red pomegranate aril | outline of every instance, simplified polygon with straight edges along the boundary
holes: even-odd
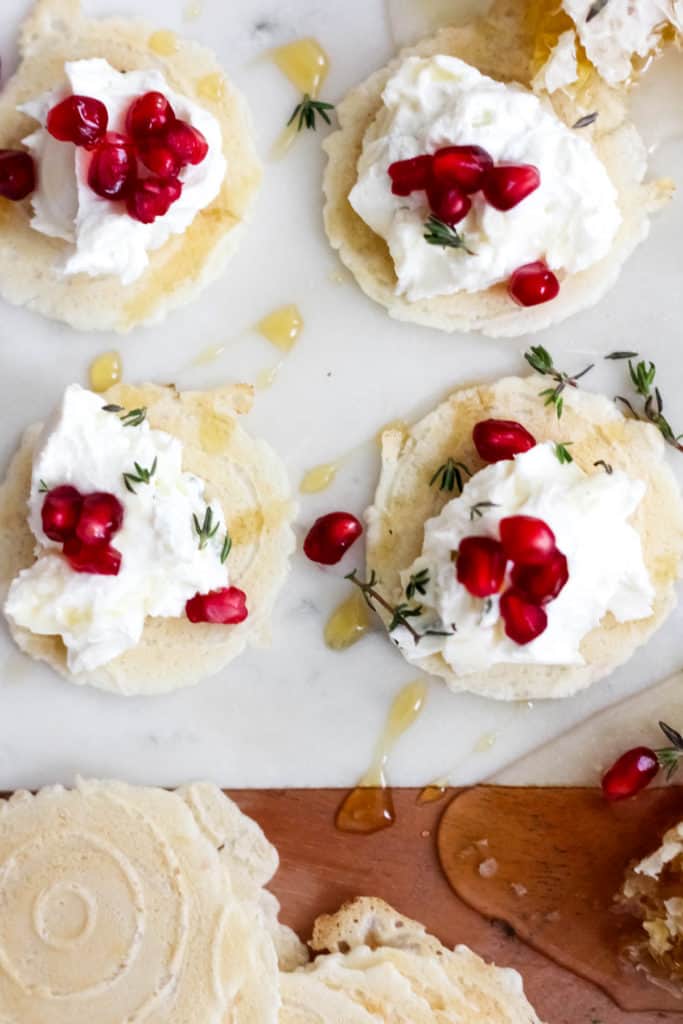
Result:
[[[165,145],[162,140],[150,139],[140,144],[138,150],[141,161],[148,169],[161,178],[176,178],[181,168],[179,160],[172,150]]]
[[[518,645],[525,645],[531,642],[544,632],[547,627],[547,615],[544,609],[530,601],[521,593],[514,588],[510,588],[500,598],[500,613],[505,625],[505,634]]]
[[[197,165],[204,160],[208,152],[208,144],[203,134],[187,122],[180,120],[175,120],[163,134],[164,143],[172,151],[183,167],[188,164]]]
[[[536,261],[517,268],[511,276],[508,282],[508,291],[512,299],[519,305],[526,307],[537,305],[553,300],[559,293],[560,285],[557,277],[543,261]]]
[[[0,150],[0,196],[11,201],[19,201],[25,198],[34,191],[36,183],[35,162],[29,153],[17,150]]]
[[[485,177],[493,166],[493,160],[486,150],[476,145],[447,146],[435,152],[432,158],[431,176],[433,181],[441,187],[454,186],[466,193],[473,193],[481,189]]]
[[[84,496],[79,517],[75,532],[76,537],[83,545],[90,546],[107,544],[122,525],[124,512],[123,507],[115,495],[104,492],[95,492]]]
[[[529,600],[538,605],[544,605],[557,598],[568,581],[569,577],[567,558],[557,549],[546,562],[539,565],[515,565],[511,574],[511,580],[515,588]]]
[[[48,491],[44,499],[41,511],[41,519],[43,531],[49,539],[62,543],[74,535],[80,514],[83,498],[75,487],[68,485],[62,485]]]
[[[362,525],[358,519],[350,513],[342,512],[334,512],[323,516],[316,520],[306,536],[303,547],[306,556],[311,560],[317,563],[327,565],[337,564],[351,545],[360,537],[363,531]]]
[[[88,545],[83,543],[75,536],[65,542],[63,549],[64,554],[71,568],[76,572],[96,575],[117,576],[120,570],[122,557],[119,551],[107,544]]]
[[[480,457],[487,463],[494,463],[499,461],[512,459],[515,455],[523,453],[536,446],[536,441],[532,434],[518,422],[505,420],[489,419],[478,422],[475,426],[472,434],[475,447]]]
[[[186,602],[186,615],[191,623],[237,624],[247,619],[248,611],[246,604],[246,594],[235,586],[212,591],[206,594],[197,594]]]
[[[438,219],[451,226],[457,224],[467,215],[471,208],[471,200],[459,189],[455,187],[444,187],[430,183],[427,188],[427,195],[432,212]]]
[[[87,148],[93,148],[104,138],[108,124],[108,114],[106,106],[100,101],[94,98],[80,95],[71,95],[59,103],[49,111],[46,124],[48,132],[58,140]]]
[[[150,178],[137,181],[127,199],[127,209],[130,216],[139,221],[146,224],[153,223],[157,218],[166,214],[174,202],[180,197],[182,190],[182,185],[178,180],[170,179]]]
[[[416,157],[392,163],[387,170],[392,182],[392,193],[401,196],[406,196],[417,190],[426,189],[429,180],[432,158],[429,154]]]
[[[634,795],[646,787],[656,776],[660,767],[656,753],[648,747],[641,746],[629,750],[622,754],[612,766],[604,775],[601,783],[604,796],[610,800],[620,800]]]
[[[501,165],[491,168],[486,175],[482,186],[484,195],[489,204],[501,211],[507,211],[516,206],[539,187],[541,180],[539,170],[534,165]]]
[[[107,133],[104,139],[95,150],[91,159],[88,175],[88,183],[93,192],[103,198],[116,200],[123,198],[130,192],[137,178],[137,167],[135,151],[131,142],[123,135],[116,133]]]
[[[502,519],[500,523],[500,537],[502,546],[507,558],[520,565],[539,565],[545,563],[556,550],[556,542],[554,533],[543,520],[531,516],[519,515]]]
[[[175,116],[172,106],[166,97],[158,91],[150,91],[137,98],[131,105],[127,113],[126,124],[127,131],[140,143],[150,136],[158,135],[173,123]]]
[[[459,545],[456,566],[456,578],[474,597],[485,598],[497,593],[503,584],[506,567],[506,558],[500,543],[492,538],[481,536],[465,537]]]

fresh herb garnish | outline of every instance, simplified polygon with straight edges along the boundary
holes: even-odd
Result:
[[[613,475],[613,469],[612,465],[608,463],[605,460],[601,459],[596,461],[592,464],[596,467],[601,466],[608,475]]]
[[[145,420],[147,413],[147,407],[142,407],[127,411],[122,406],[114,404],[109,404],[102,407],[102,411],[119,414],[124,413],[119,417],[124,426],[138,426]]]
[[[230,536],[229,532],[226,531],[224,541],[221,549],[220,558],[221,564],[224,564],[226,562],[232,548],[232,539]]]
[[[449,457],[446,462],[439,467],[429,481],[430,488],[439,480],[439,490],[452,492],[455,488],[457,484],[458,494],[461,494],[464,486],[462,473],[465,472],[470,478],[472,474],[468,467],[461,462],[458,462]]]
[[[608,354],[604,357],[607,360],[620,360],[636,358],[639,354],[637,352],[629,351],[615,351]]]
[[[589,8],[585,19],[587,24],[591,21],[606,7],[608,0],[593,0],[593,2]]]
[[[459,249],[463,250],[473,257],[477,254],[468,248],[464,235],[460,234],[456,229],[450,226],[435,216],[431,215],[424,224],[425,231],[423,238],[428,244],[442,246],[440,247]]]
[[[418,617],[423,613],[422,605],[412,606],[406,603],[400,603],[395,607],[381,595],[376,588],[378,581],[376,573],[372,571],[368,580],[364,581],[358,578],[357,570],[353,570],[346,578],[359,588],[369,608],[375,611],[375,602],[391,615],[391,619],[387,628],[390,633],[400,626],[404,627],[411,635],[416,646],[424,636],[451,636],[455,631],[455,627],[450,631],[441,631],[429,629],[422,633],[418,632],[409,621],[409,619]]]
[[[633,361],[639,353],[619,353],[615,352],[607,356],[608,359],[627,359],[630,379],[635,392],[643,400],[641,409],[637,410],[630,399],[617,395],[616,400],[624,405],[635,419],[653,424],[659,431],[667,443],[679,451],[683,451],[682,434],[677,435],[663,413],[664,405],[660,390],[655,384],[656,367],[653,362],[645,360]]]
[[[134,484],[149,484],[152,477],[156,472],[158,460],[156,455],[150,469],[144,468],[138,463],[134,461],[135,473],[123,473],[123,478],[126,489],[131,493],[136,494]]]
[[[219,528],[220,523],[213,521],[213,512],[211,506],[208,506],[205,511],[204,521],[201,524],[196,514],[193,514],[193,522],[195,530],[199,538],[199,549],[203,550],[209,542],[216,534]]]
[[[581,117],[572,125],[572,129],[581,129],[592,125],[598,119],[598,112],[594,111]]]
[[[50,490],[49,489],[46,483],[43,479],[40,479],[39,484],[38,492],[41,493],[46,493]]]
[[[315,99],[308,93],[304,93],[302,100],[295,108],[291,116],[287,122],[287,126],[291,125],[298,117],[297,131],[301,131],[304,128],[312,130],[316,130],[317,126],[316,121],[316,116],[318,113],[329,126],[331,124],[331,120],[327,112],[334,109],[334,104],[321,101]]]
[[[568,464],[573,462],[573,457],[567,447],[573,443],[571,442],[565,442],[563,443],[559,442],[555,444],[554,452],[560,464]]]
[[[424,597],[430,578],[429,570],[425,568],[414,574],[410,578],[406,590],[406,595],[409,600],[414,598],[416,592]]]
[[[496,507],[499,507],[498,503],[487,501],[481,501],[470,507],[470,520],[473,521],[477,518],[481,518],[484,514],[484,510]]]
[[[555,387],[542,390],[539,395],[545,399],[544,406],[554,405],[558,419],[561,418],[564,404],[563,393],[567,387],[576,388],[580,379],[593,369],[594,364],[590,364],[577,374],[571,375],[557,369],[554,364],[552,357],[543,346],[532,346],[529,351],[525,352],[524,357],[531,367],[539,374],[551,377],[556,383]]]
[[[683,736],[676,730],[661,720],[658,725],[672,746],[655,750],[658,762],[661,768],[665,771],[667,779],[671,779],[677,770],[680,760],[683,756]]]

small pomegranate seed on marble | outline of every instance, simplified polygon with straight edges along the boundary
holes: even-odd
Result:
[[[387,170],[392,182],[392,193],[401,196],[406,196],[415,191],[425,189],[429,181],[432,162],[432,157],[428,155],[423,155],[392,163]]]
[[[493,166],[493,161],[489,153],[481,147],[474,145],[447,146],[435,152],[432,157],[431,174],[432,181],[441,187],[456,187],[463,193],[474,193],[481,189],[486,176]]]
[[[122,527],[124,512],[123,507],[116,496],[105,492],[95,492],[84,497],[82,503],[79,517],[74,536],[84,545],[89,546],[108,544],[112,537]]]
[[[501,544],[495,539],[482,536],[465,537],[459,545],[456,566],[456,578],[474,597],[485,598],[498,593],[503,583],[506,569],[506,557]]]
[[[660,765],[656,753],[649,748],[641,746],[629,750],[622,754],[602,778],[602,788],[604,796],[610,800],[620,800],[634,795],[647,786],[657,775]]]
[[[0,150],[0,196],[11,201],[19,201],[25,198],[34,191],[36,183],[35,163],[31,155],[25,151],[15,150]]]
[[[151,138],[139,143],[138,153],[143,164],[154,174],[163,179],[172,178],[177,178],[181,168],[180,162],[175,154],[169,147],[165,145],[163,139],[157,139]]]
[[[126,128],[136,141],[141,142],[152,136],[160,134],[174,122],[175,116],[172,106],[166,97],[158,91],[150,91],[137,98],[131,105],[128,111],[126,121]]]
[[[512,299],[519,305],[526,307],[537,305],[553,300],[559,293],[560,285],[557,277],[544,262],[539,260],[522,266],[515,270],[508,281],[508,291]]]
[[[536,441],[532,434],[518,422],[494,419],[482,420],[475,425],[472,436],[475,447],[480,457],[487,463],[494,463],[499,461],[512,459],[516,455],[527,451],[536,446]]]
[[[176,157],[182,166],[199,164],[204,160],[208,152],[209,147],[205,137],[200,131],[185,121],[175,120],[163,133],[164,143]]]
[[[569,577],[567,558],[557,549],[542,565],[515,565],[511,574],[511,581],[515,588],[534,604],[544,605],[556,599],[559,595],[568,581]]]
[[[88,175],[88,186],[100,197],[114,200],[124,198],[131,190],[137,178],[136,154],[132,143],[127,137],[117,133],[112,132],[106,134],[103,140],[96,148],[91,159]]]
[[[127,198],[127,209],[130,216],[134,219],[146,224],[153,223],[157,218],[166,214],[174,202],[180,197],[182,190],[182,184],[174,179],[150,178],[137,181]]]
[[[363,527],[359,520],[350,513],[342,512],[334,512],[323,516],[316,520],[306,536],[303,547],[304,552],[309,559],[319,564],[328,565],[337,564],[351,546],[363,533]]]
[[[245,592],[235,587],[217,589],[206,594],[198,594],[186,602],[186,615],[190,622],[195,623],[230,624],[237,624],[247,619],[248,615]]]
[[[506,557],[519,565],[540,565],[548,561],[556,550],[555,535],[544,521],[535,517],[522,515],[503,518],[500,522],[500,539]]]
[[[68,485],[61,485],[49,491],[44,499],[41,511],[41,519],[43,531],[49,539],[62,543],[73,536],[77,525],[81,510],[83,499],[80,493],[75,487]]]
[[[543,633],[547,627],[547,614],[543,608],[530,601],[519,591],[515,588],[510,588],[500,598],[500,613],[505,625],[505,634],[518,645],[526,645]]]
[[[102,544],[90,545],[82,543],[77,537],[72,537],[64,543],[63,552],[71,568],[76,572],[96,575],[117,576],[120,570],[122,557],[120,552],[108,544]]]
[[[490,169],[486,175],[482,186],[484,195],[489,204],[501,211],[507,211],[515,207],[539,187],[541,180],[539,170],[534,165],[500,165]]]
[[[108,114],[106,106],[100,101],[94,98],[80,95],[71,95],[59,103],[49,111],[46,124],[48,132],[59,141],[68,142],[90,149],[95,147],[104,137],[108,124]]]
[[[427,196],[432,212],[438,219],[451,226],[460,222],[469,213],[472,204],[470,199],[457,187],[444,187],[430,183],[427,187]]]

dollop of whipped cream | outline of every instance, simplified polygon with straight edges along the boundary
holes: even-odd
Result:
[[[621,220],[615,187],[587,139],[569,129],[536,95],[518,85],[494,81],[458,58],[441,55],[430,58],[409,57],[389,80],[383,92],[383,107],[364,137],[356,184],[348,197],[353,208],[372,230],[387,241],[397,276],[396,292],[411,301],[462,291],[477,292],[506,279],[520,266],[543,258],[551,269],[575,273],[592,265],[608,253]],[[393,195],[388,170],[390,164],[448,146],[474,144],[485,148],[497,163],[536,165],[542,178],[539,188],[512,209],[503,213],[487,203],[480,192],[473,196],[472,209],[457,226],[473,253],[427,244],[423,237],[430,210],[423,190],[404,197]]]
[[[645,484],[616,469],[610,474],[601,471],[588,475],[576,463],[560,464],[552,443],[543,443],[511,460],[491,464],[477,473],[465,484],[461,495],[449,501],[438,516],[426,522],[422,555],[400,577],[405,588],[411,576],[425,569],[430,574],[424,597],[419,598],[425,614],[411,621],[422,634],[427,628],[455,632],[447,636],[424,636],[417,647],[403,626],[392,633],[407,660],[419,661],[428,654],[439,652],[458,675],[485,670],[498,663],[557,665],[583,665],[580,643],[609,611],[620,623],[650,616],[655,593],[644,562],[639,534],[628,521],[645,494]],[[557,545],[568,560],[569,580],[557,598],[546,606],[548,629],[530,643],[521,647],[505,635],[497,596],[485,601],[475,598],[457,580],[452,556],[465,536],[476,535],[499,538],[499,520],[517,514],[541,518],[555,533]],[[493,502],[496,507],[482,507],[482,516],[472,519],[472,508],[482,502]]]
[[[82,273],[92,276],[113,275],[119,277],[123,285],[129,285],[143,274],[149,263],[149,252],[159,249],[173,235],[183,234],[198,213],[216,198],[226,174],[227,164],[223,154],[221,129],[215,117],[201,106],[171,89],[160,71],[155,69],[119,73],[104,59],[95,58],[65,63],[65,75],[69,86],[50,91],[18,108],[43,126],[23,140],[36,161],[38,169],[38,185],[32,196],[33,214],[31,225],[37,232],[69,242],[68,256],[58,270],[66,276]],[[178,176],[183,185],[182,194],[165,215],[146,225],[128,216],[125,205],[99,197],[87,186],[88,169],[92,154],[86,150],[53,138],[45,128],[48,112],[53,106],[71,94],[91,96],[105,103],[109,117],[108,131],[125,133],[126,112],[136,98],[150,91],[159,91],[167,97],[178,116],[202,132],[210,146],[207,155],[199,165],[185,167]]]
[[[186,601],[196,594],[227,586],[229,573],[219,557],[226,529],[222,509],[216,499],[207,504],[204,481],[182,469],[183,446],[179,440],[165,432],[151,428],[146,420],[138,426],[125,426],[117,413],[103,411],[103,398],[75,384],[68,387],[53,421],[45,426],[34,456],[29,504],[29,525],[36,539],[36,562],[13,579],[3,610],[10,620],[37,635],[60,635],[67,649],[69,671],[79,674],[99,667],[140,642],[146,617],[177,617],[183,614]],[[102,490],[116,495],[124,508],[124,521],[111,543],[123,556],[118,577],[74,572],[61,553],[61,545],[49,539],[42,530],[41,513],[44,485],[51,489],[62,484],[71,484],[84,494]],[[202,523],[209,503],[219,530],[209,544],[200,550],[193,515]],[[158,460],[149,484],[135,484],[135,494],[126,489],[123,473],[135,473],[135,463],[148,470]]]

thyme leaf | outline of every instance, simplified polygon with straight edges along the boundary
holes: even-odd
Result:
[[[316,115],[319,115],[330,126],[331,120],[327,112],[334,109],[334,104],[321,101],[315,99],[308,93],[304,93],[301,102],[295,107],[291,116],[287,122],[287,127],[297,120],[297,132],[305,128],[311,130],[317,130]]]
[[[409,600],[413,599],[416,593],[424,597],[430,578],[429,570],[425,568],[414,574],[410,578],[406,590],[406,595]]]
[[[465,236],[452,227],[433,215],[431,215],[424,224],[425,232],[423,237],[426,242],[431,245],[436,245],[446,248],[460,249],[472,256],[476,255],[466,244]]]
[[[612,352],[603,357],[607,360],[614,360],[612,361],[628,359],[637,358],[638,354],[637,352],[629,351],[621,351],[617,350]]]
[[[589,8],[585,19],[587,24],[591,21],[606,7],[608,0],[593,0],[593,2]]]
[[[572,129],[581,129],[593,125],[599,116],[597,110],[581,117],[572,125]]]
[[[554,452],[560,464],[569,464],[573,462],[573,457],[568,449],[572,442],[559,442],[555,444]]]
[[[220,558],[221,564],[225,564],[232,548],[232,538],[227,530],[225,536],[223,543],[220,554]]]
[[[601,459],[596,461],[592,464],[596,467],[601,466],[608,475],[613,475],[613,469],[612,465],[608,463],[605,460]]]
[[[38,491],[40,493],[48,493],[49,489],[45,481],[41,478],[39,482],[39,486]]]
[[[473,521],[477,518],[481,518],[484,514],[484,510],[496,507],[499,507],[498,503],[487,501],[481,501],[470,507],[470,520]]]
[[[102,411],[119,414],[123,413],[119,417],[124,426],[139,426],[145,420],[147,413],[147,407],[142,407],[127,411],[122,406],[114,404],[109,404],[102,407]]]
[[[141,466],[138,462],[134,462],[135,473],[123,473],[124,485],[129,492],[135,494],[136,492],[134,484],[149,484],[156,471],[158,460],[155,455],[151,468],[147,469]]]
[[[563,393],[567,387],[577,388],[580,379],[593,369],[594,364],[590,364],[578,373],[571,375],[555,367],[552,355],[541,345],[532,347],[523,355],[526,361],[539,375],[548,376],[554,381],[555,386],[541,391],[538,395],[544,399],[544,406],[554,405],[558,419],[562,416],[564,403]]]
[[[462,473],[465,472],[470,477],[473,475],[467,466],[461,462],[456,461],[449,457],[446,462],[439,467],[429,481],[430,488],[439,480],[439,490],[453,492],[457,485],[458,494],[462,493],[464,484]]]
[[[214,524],[213,517],[213,511],[210,505],[205,510],[204,520],[201,524],[196,514],[193,514],[193,521],[194,527],[199,539],[199,549],[203,550],[209,542],[216,534],[219,528],[219,523]]]

